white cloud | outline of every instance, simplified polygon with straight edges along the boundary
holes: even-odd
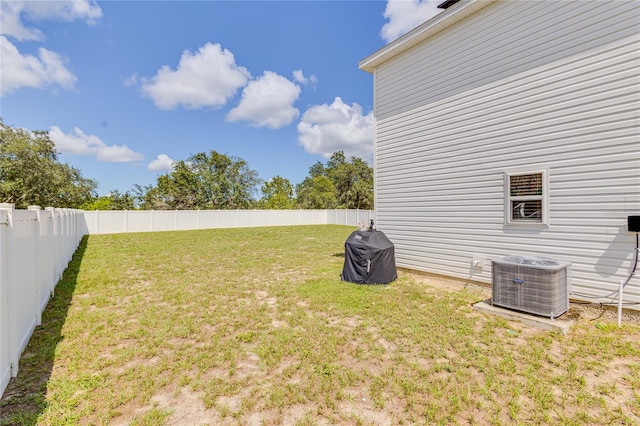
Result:
[[[0,55],[2,59],[0,63],[0,96],[9,93],[23,87],[42,88],[52,85],[58,85],[69,90],[73,90],[77,77],[66,68],[66,59],[59,54],[43,48],[38,49],[38,56],[28,55],[22,55],[14,45],[4,36],[0,36]]]
[[[103,15],[100,7],[93,1],[82,0],[52,1],[15,1],[0,1],[0,55],[2,59],[0,63],[0,96],[9,93],[24,87],[43,88],[52,85],[58,85],[69,90],[73,89],[77,78],[66,66],[66,60],[61,54],[39,47],[37,56],[30,54],[22,54],[9,38],[19,41],[41,41],[45,39],[45,35],[37,28],[25,26],[24,21],[58,20],[68,22],[79,19],[84,20],[90,25]]]
[[[49,133],[51,140],[55,143],[56,149],[64,154],[69,154],[85,156],[92,156],[103,162],[135,162],[144,159],[143,155],[134,151],[125,145],[106,145],[98,136],[85,134],[82,130],[76,127],[71,133],[65,134],[61,129],[56,126],[51,126]]]
[[[393,41],[444,10],[436,7],[445,0],[388,0],[383,16],[388,20],[383,26],[381,30],[381,36],[387,43]]]
[[[2,35],[8,36],[20,41],[44,40],[45,36],[39,29],[25,26],[24,20],[30,21],[55,20],[70,22],[76,20],[84,20],[91,25],[102,16],[102,11],[95,1],[79,0],[31,1],[22,1],[13,0],[0,2],[0,30]]]
[[[166,154],[159,154],[156,159],[150,162],[146,169],[153,171],[169,171],[173,169],[173,165],[175,161]]]
[[[331,105],[326,104],[313,106],[304,113],[298,126],[298,142],[304,147],[306,152],[314,154],[320,154],[327,158],[337,151],[342,150],[347,157],[354,156],[362,158],[370,162],[372,157],[373,145],[373,116],[372,111],[363,116],[362,107],[356,103],[349,105],[344,103],[340,97],[336,97]]]
[[[294,70],[293,73],[294,80],[299,83],[305,85],[310,85],[313,87],[317,86],[318,81],[317,77],[314,75],[309,76],[311,77],[305,77],[302,70]]]
[[[136,73],[134,73],[123,81],[124,86],[128,87],[137,86],[139,81],[138,74]]]
[[[227,121],[248,121],[255,126],[276,129],[289,124],[299,116],[299,110],[292,106],[301,93],[300,87],[282,76],[270,71],[265,71],[262,76],[252,81],[244,88],[240,102],[238,106],[229,111],[226,117]]]
[[[143,79],[141,90],[143,94],[153,100],[156,106],[162,109],[172,109],[181,105],[193,109],[208,107],[219,107],[225,104],[236,92],[239,88],[244,86],[250,77],[250,74],[246,68],[236,65],[234,56],[228,49],[222,49],[220,44],[207,43],[195,53],[185,50],[175,71],[165,65],[160,68],[155,76],[150,79]]]

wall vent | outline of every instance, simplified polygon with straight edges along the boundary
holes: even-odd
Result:
[[[492,260],[492,304],[506,308],[548,317],[555,318],[566,312],[569,307],[570,277],[570,264],[565,262],[559,262],[552,259],[542,257],[513,255],[500,260]]]

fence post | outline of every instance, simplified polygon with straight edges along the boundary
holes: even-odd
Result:
[[[62,277],[63,272],[65,268],[65,263],[64,263],[66,255],[67,241],[66,235],[67,234],[66,209],[62,208],[57,208],[56,210],[60,216],[60,232],[58,237],[59,239],[59,263],[58,267],[59,273],[58,280]]]
[[[71,210],[67,208],[64,208],[65,224],[65,241],[64,258],[63,269],[62,273],[66,269],[67,265],[71,258],[74,249],[73,245],[73,241],[71,227]]]
[[[61,210],[58,208],[54,208],[54,239],[53,241],[55,257],[54,255],[55,269],[55,281],[57,282],[61,277],[63,269],[62,266],[63,258],[62,241],[63,230],[64,232],[63,226]]]
[[[42,288],[41,277],[42,269],[40,264],[42,259],[43,251],[44,251],[41,247],[42,242],[41,239],[41,218],[40,216],[41,206],[31,205],[27,209],[36,213],[36,220],[33,232],[34,246],[34,258],[33,266],[35,269],[36,282],[34,295],[36,307],[35,311],[36,313],[36,325],[41,325],[42,319],[42,313],[40,309],[41,293],[41,286]]]
[[[51,211],[52,221],[52,232],[50,242],[51,257],[52,267],[52,279],[54,284],[52,284],[52,296],[53,296],[55,285],[59,278],[59,269],[60,261],[59,259],[61,255],[60,253],[59,240],[60,231],[61,227],[59,221],[59,213],[56,208],[52,207],[46,207],[45,210]]]
[[[57,281],[55,261],[56,250],[55,245],[55,234],[56,230],[55,213],[55,207],[46,207],[45,211],[49,212],[50,216],[50,224],[47,237],[47,246],[48,276],[50,297],[54,297],[55,287]]]
[[[15,332],[11,332],[10,321],[12,312],[11,303],[11,291],[9,279],[11,275],[10,267],[11,241],[11,221],[10,216],[13,209],[13,204],[7,203],[0,203],[0,395],[2,395],[8,384],[13,372],[12,351],[13,345],[11,340]]]

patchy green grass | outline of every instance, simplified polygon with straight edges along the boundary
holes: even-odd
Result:
[[[470,305],[487,297],[485,290],[441,278],[399,271],[399,280],[387,286],[362,286],[341,282],[343,243],[353,228],[338,226],[304,226],[89,236],[77,251],[21,360],[19,379],[12,381],[0,405],[2,425],[130,424],[135,425],[193,424],[277,424],[300,425],[331,424],[369,425],[398,424],[640,424],[640,326],[632,322],[619,328],[604,315],[597,323],[581,317],[568,336],[534,329],[475,312]]]

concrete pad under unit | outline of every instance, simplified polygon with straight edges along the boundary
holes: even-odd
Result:
[[[491,305],[491,298],[472,305],[474,309],[487,314],[497,315],[506,319],[520,322],[528,326],[546,330],[559,331],[566,335],[571,327],[574,323],[574,320],[554,319],[538,316]]]

